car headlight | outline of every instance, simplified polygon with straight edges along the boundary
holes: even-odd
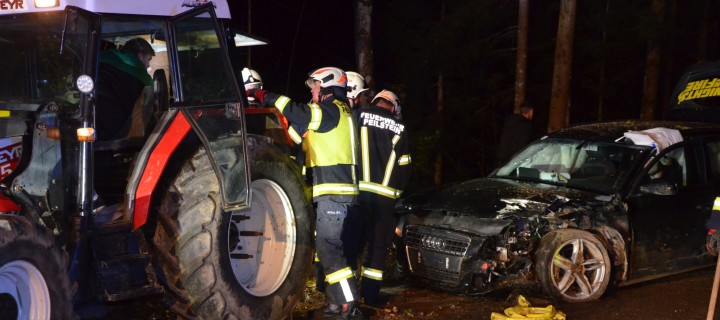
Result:
[[[395,228],[395,233],[398,237],[402,237],[403,235],[403,231],[405,223],[405,216],[400,216],[398,219],[397,224]]]

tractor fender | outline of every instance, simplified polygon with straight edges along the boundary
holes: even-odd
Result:
[[[150,209],[151,199],[156,188],[173,155],[181,144],[193,130],[189,120],[179,109],[170,109],[162,117],[138,155],[126,189],[125,206],[131,214],[133,222],[133,228],[136,229],[142,226],[147,222]]]

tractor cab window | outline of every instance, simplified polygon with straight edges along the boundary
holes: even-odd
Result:
[[[234,81],[233,76],[225,62],[227,53],[221,45],[220,40],[217,36],[215,27],[211,19],[201,16],[186,20],[177,23],[176,38],[178,50],[178,61],[182,86],[182,99],[187,102],[210,103],[216,101],[238,100],[238,96]]]
[[[58,103],[67,103],[76,104],[79,99],[79,94],[74,80],[79,76],[83,60],[82,54],[85,43],[84,35],[82,29],[66,33],[64,47],[61,47],[64,21],[64,15],[60,13],[48,15],[42,19],[26,16],[13,20],[4,20],[0,29],[0,50],[3,54],[0,60],[0,102],[12,102],[35,103],[56,99]]]

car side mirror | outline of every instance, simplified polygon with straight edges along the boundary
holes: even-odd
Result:
[[[655,181],[649,182],[640,186],[640,192],[645,194],[662,195],[673,195],[677,194],[677,185],[668,181],[658,180],[660,181]]]

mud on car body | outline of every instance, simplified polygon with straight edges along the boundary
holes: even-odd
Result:
[[[697,123],[624,121],[575,126],[535,141],[489,176],[411,195],[399,200],[398,263],[400,269],[438,289],[474,293],[483,293],[502,288],[539,285],[547,295],[575,302],[597,299],[611,286],[628,284],[711,265],[713,260],[704,251],[704,223],[710,213],[714,198],[720,191],[720,129],[717,125]],[[674,138],[662,137],[668,132],[675,132]]]

